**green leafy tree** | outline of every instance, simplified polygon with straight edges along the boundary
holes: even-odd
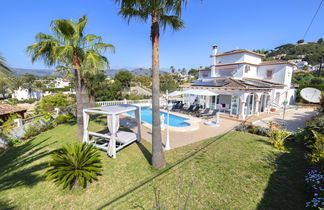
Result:
[[[96,101],[103,101],[118,100],[122,100],[123,98],[122,91],[123,89],[121,83],[118,81],[112,82],[106,81],[100,88],[95,91],[95,95]]]
[[[133,18],[138,18],[146,22],[146,21],[150,20],[151,24],[151,31],[150,36],[152,44],[152,116],[153,120],[152,125],[152,163],[155,168],[161,168],[165,167],[165,161],[162,146],[160,120],[160,84],[159,75],[160,71],[159,62],[159,46],[160,28],[165,29],[168,25],[174,30],[178,30],[184,27],[184,24],[181,18],[182,7],[187,3],[187,0],[115,0],[120,6],[119,14],[129,21]]]
[[[171,73],[175,73],[176,70],[174,66],[172,66],[170,67]]]
[[[179,84],[177,80],[178,79],[175,79],[172,75],[166,74],[162,74],[164,75],[160,76],[160,90],[165,93],[167,89],[170,92],[177,90],[179,88]]]
[[[299,44],[304,43],[304,40],[298,40],[297,43]]]
[[[189,75],[195,77],[192,79],[198,79],[199,73],[200,72],[196,69],[190,69],[188,73]]]
[[[132,81],[133,76],[130,72],[126,70],[122,70],[117,73],[116,74],[114,78],[119,81],[124,89],[130,87],[131,79]]]
[[[63,146],[63,148],[57,151],[51,156],[51,160],[49,162],[50,169],[46,170],[47,180],[52,181],[59,186],[63,186],[64,189],[68,187],[71,188],[79,186],[86,188],[87,184],[92,181],[97,180],[97,178],[102,172],[102,164],[100,154],[96,148],[90,144],[84,143],[75,143],[77,144]]]
[[[323,38],[321,38],[316,42],[319,44],[323,44],[324,42]]]
[[[150,77],[143,75],[137,75],[139,76],[134,76],[132,80],[132,82],[139,84],[141,86],[148,87],[146,88],[151,88],[151,86],[152,82],[151,77]]]
[[[184,67],[181,71],[182,76],[183,75],[186,75],[187,72],[185,68]]]
[[[78,135],[81,141],[83,134],[83,118],[82,109],[91,106],[91,94],[87,86],[87,81],[86,72],[90,71],[93,72],[102,70],[108,67],[109,63],[107,59],[103,54],[106,50],[114,51],[114,47],[113,45],[102,42],[102,37],[91,34],[85,35],[84,33],[84,29],[88,21],[87,17],[83,16],[77,22],[66,19],[58,19],[51,22],[51,29],[54,36],[42,33],[38,33],[35,38],[37,43],[30,45],[27,49],[27,53],[32,57],[32,61],[41,60],[49,66],[64,66],[66,70],[74,73],[75,86],[77,103],[77,113]]]
[[[42,98],[37,104],[35,109],[36,113],[40,113],[49,112],[54,110],[54,108],[65,107],[73,104],[74,102],[73,98],[72,98],[69,96],[62,93],[58,93],[54,95],[49,95]]]

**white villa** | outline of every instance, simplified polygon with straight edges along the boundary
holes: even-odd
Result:
[[[55,88],[64,88],[69,86],[70,84],[69,80],[68,80],[61,78],[57,78],[54,80],[54,84]]]
[[[190,89],[198,89],[203,90],[207,89],[219,95],[215,96],[198,96],[199,104],[202,104],[204,108],[220,109],[221,112],[241,119],[245,119],[249,116],[256,115],[263,112],[269,112],[271,108],[277,108],[282,107],[285,100],[288,105],[295,104],[296,90],[291,84],[292,74],[294,63],[279,60],[269,61],[261,61],[264,55],[243,49],[239,49],[223,53],[218,53],[218,48],[215,44],[212,55],[213,65],[209,68],[199,69],[199,78],[191,83],[185,84],[181,87],[185,90]],[[197,95],[184,95],[184,101],[187,105],[191,104],[197,99]]]
[[[44,94],[43,95],[43,91],[39,90],[31,90],[20,88],[16,90],[15,90],[12,95],[12,98],[15,98],[19,100],[25,100],[34,99],[38,99],[42,98]]]

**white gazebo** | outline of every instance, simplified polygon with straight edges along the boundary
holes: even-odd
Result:
[[[84,132],[83,141],[85,142],[92,143],[96,148],[102,149],[106,151],[110,157],[116,158],[116,152],[120,150],[126,146],[136,141],[141,142],[141,128],[140,130],[141,123],[140,108],[141,107],[127,104],[121,104],[119,105],[107,106],[99,107],[84,109],[83,112]],[[90,131],[88,129],[90,114],[101,114],[107,116],[107,124],[109,131],[108,133],[98,133]],[[137,134],[133,133],[134,132],[119,131],[119,115],[130,111],[135,111],[135,117],[137,124]],[[91,136],[98,137],[91,140]]]

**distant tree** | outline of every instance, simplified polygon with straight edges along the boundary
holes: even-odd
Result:
[[[319,44],[323,44],[324,42],[323,38],[321,38],[316,42]]]
[[[304,43],[304,40],[298,40],[297,43],[298,44]]]
[[[175,73],[176,70],[174,66],[172,66],[170,67],[171,73]]]
[[[133,77],[133,76],[130,72],[126,70],[121,70],[123,71],[120,71],[116,74],[114,78],[119,81],[124,89],[130,87],[130,83]]]
[[[95,91],[95,97],[96,101],[106,101],[115,100],[119,100],[123,99],[122,94],[122,87],[121,83],[117,80],[114,82],[105,81],[100,88]]]
[[[267,55],[269,52],[269,50],[261,49],[257,49],[252,51],[260,54],[262,54]]]
[[[0,77],[0,93],[3,97],[4,99],[6,96],[6,94],[10,93],[8,92],[10,87],[10,82],[8,82],[8,79],[4,77]]]
[[[185,68],[184,67],[181,71],[181,74],[184,75],[187,73]]]
[[[132,80],[132,82],[139,84],[141,85],[139,86],[144,86],[148,88],[151,88],[152,81],[151,77],[146,76],[142,75],[137,75],[139,76],[134,76]]]
[[[198,79],[198,77],[199,71],[196,69],[192,69],[194,68],[190,69],[188,73],[189,75],[194,77],[194,79]]]
[[[314,78],[316,77],[313,74],[305,72],[297,72],[299,73],[294,73],[292,77],[292,83],[295,84],[302,85],[306,85],[310,84],[310,81]]]
[[[175,90],[178,89],[179,85],[179,84],[178,80],[171,75],[169,74],[162,74],[164,75],[160,76],[160,87],[161,91],[165,93],[167,89],[170,93],[171,92]]]

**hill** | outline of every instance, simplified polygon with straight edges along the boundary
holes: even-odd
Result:
[[[260,49],[259,52],[267,54],[266,55],[265,59],[271,60],[272,59],[279,59],[286,60],[297,59],[301,59],[308,62],[308,63],[312,65],[316,65],[320,63],[322,58],[324,57],[324,44],[323,39],[319,39],[317,42],[313,42],[294,44],[289,43],[277,47],[272,50],[267,51],[261,50]]]

